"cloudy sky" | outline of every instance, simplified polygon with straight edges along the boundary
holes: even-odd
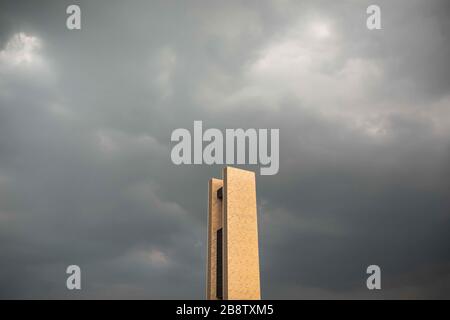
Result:
[[[192,128],[194,120],[202,120],[204,128],[280,128],[280,172],[272,176],[257,176],[262,298],[271,299],[338,298],[450,298],[450,4],[445,0],[347,1],[66,1],[0,1],[0,298],[93,298],[204,299],[208,178],[221,176],[221,165],[172,165],[170,133],[177,128]],[[66,266],[77,263],[82,269],[82,291],[66,290]],[[82,10],[82,30],[72,32],[66,28],[66,6],[76,3]],[[366,27],[366,6],[375,3],[381,6],[382,30],[369,31]],[[366,268],[375,263],[382,269],[382,291],[366,290]],[[260,172],[258,166],[243,167]]]

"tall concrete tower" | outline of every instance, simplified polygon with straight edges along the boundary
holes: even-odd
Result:
[[[208,200],[209,198],[208,219],[207,275],[206,298],[212,300],[234,300],[238,299],[255,300],[260,299],[260,277],[258,243],[256,196],[255,176],[254,172],[229,167],[223,169],[223,180],[217,179],[210,179],[209,184]]]

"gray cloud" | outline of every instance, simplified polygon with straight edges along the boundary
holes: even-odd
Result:
[[[220,175],[221,166],[174,166],[170,161],[170,133],[177,128],[192,128],[193,120],[202,120],[206,128],[280,128],[280,173],[275,176],[257,176],[263,298],[449,298],[450,159],[449,24],[449,5],[444,1],[381,1],[383,30],[369,32],[365,27],[365,9],[370,2],[298,1],[157,2],[81,1],[83,23],[81,31],[67,31],[65,25],[67,1],[41,1],[37,11],[32,1],[3,1],[0,6],[0,256],[0,298],[204,298],[207,180]],[[65,289],[65,269],[70,263],[82,266],[83,291],[75,293]],[[383,291],[375,293],[365,289],[365,268],[370,264],[381,265]]]

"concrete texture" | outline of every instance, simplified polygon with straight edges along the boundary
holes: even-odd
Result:
[[[231,167],[226,167],[223,172],[224,180],[211,179],[209,183],[208,243],[207,299],[216,299],[216,231],[223,226],[223,298],[227,300],[243,299],[247,300],[260,299],[260,283],[258,239],[255,173]],[[223,201],[217,199],[217,191],[223,184]]]

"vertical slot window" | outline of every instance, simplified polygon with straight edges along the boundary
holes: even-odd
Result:
[[[221,228],[217,230],[217,246],[216,250],[217,254],[216,267],[217,265],[216,272],[216,298],[222,300],[223,298],[223,264],[222,266],[223,260],[223,245],[223,241],[222,228]]]

